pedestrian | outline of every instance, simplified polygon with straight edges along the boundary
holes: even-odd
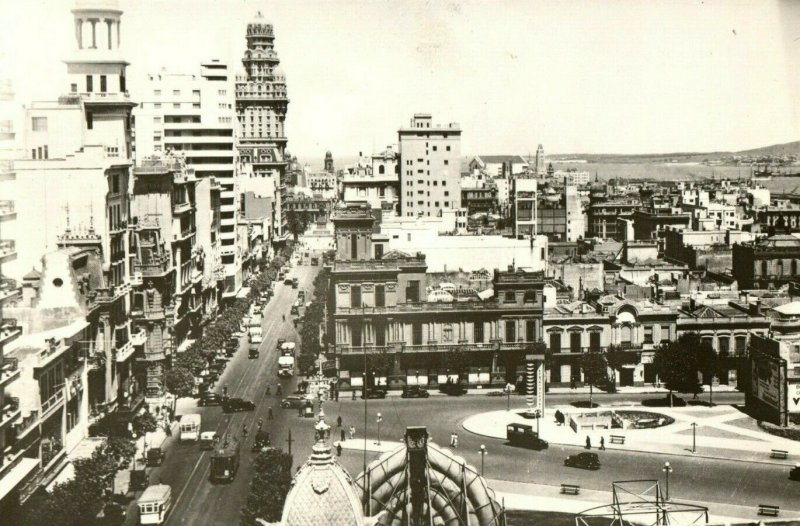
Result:
[[[284,313],[282,316],[284,323],[286,319],[286,315]]]
[[[339,400],[339,393],[338,389],[335,389],[334,391],[335,401],[338,402]]]
[[[575,388],[576,390],[576,383],[574,378],[570,380],[570,389],[574,390]]]
[[[350,399],[355,400],[356,400],[356,392],[354,388],[351,392],[352,398]]]
[[[268,385],[266,389],[266,395],[269,396],[271,395],[271,387]]]
[[[450,438],[450,447],[455,447],[455,433],[451,433]]]
[[[248,431],[247,426],[248,425],[244,424],[242,430],[243,437],[246,439],[248,434]]]
[[[336,449],[337,451],[337,456],[341,457],[342,449],[341,443],[337,443]]]
[[[456,433],[454,433],[454,449],[457,449],[458,445],[458,434]]]
[[[342,425],[342,420],[341,416],[337,416],[337,427],[341,427]]]
[[[340,441],[343,442],[345,441],[345,430],[343,427],[340,431]]]
[[[259,418],[257,423],[257,427],[259,431],[262,429],[263,425],[263,420],[260,418]]]
[[[591,449],[591,441],[589,436],[587,434],[586,440],[586,444],[585,449]]]
[[[605,450],[605,446],[604,437],[601,436],[600,441],[600,450]]]
[[[169,424],[165,424],[164,429],[167,436],[172,436],[171,428]]]
[[[350,439],[354,439],[356,430],[355,431],[355,427],[352,425],[350,425],[349,430]]]
[[[274,420],[273,411],[272,407],[269,407],[268,410],[268,419],[270,420]]]
[[[302,417],[303,415],[303,407],[301,406],[299,407],[298,408],[298,416]]]
[[[277,386],[276,392],[277,396],[281,396],[282,394],[282,387],[279,383]]]

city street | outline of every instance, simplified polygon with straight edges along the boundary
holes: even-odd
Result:
[[[153,470],[150,476],[151,484],[159,481],[172,487],[175,504],[166,524],[186,524],[229,525],[238,523],[240,509],[247,497],[252,473],[251,448],[259,418],[263,419],[265,429],[270,432],[273,445],[286,449],[289,428],[293,433],[294,447],[296,464],[302,461],[313,443],[312,424],[311,419],[305,419],[299,427],[296,410],[280,410],[280,398],[274,394],[278,383],[276,343],[280,337],[290,341],[299,341],[299,337],[292,324],[289,309],[297,297],[298,290],[282,283],[275,283],[275,294],[265,307],[263,317],[264,338],[258,359],[248,360],[246,337],[242,339],[241,348],[229,362],[215,389],[219,393],[226,384],[229,396],[254,400],[257,411],[231,414],[224,414],[219,406],[199,407],[190,411],[202,414],[202,431],[216,430],[222,437],[226,432],[241,439],[242,425],[248,425],[248,439],[242,444],[240,468],[234,480],[231,484],[213,484],[208,481],[211,451],[201,451],[196,443],[177,443],[168,451],[164,465]],[[309,296],[313,291],[312,283],[320,267],[291,267],[290,276],[299,278],[299,288],[305,288]],[[284,395],[294,391],[297,381],[296,377],[281,380]],[[268,420],[269,407],[273,408],[274,420]],[[267,386],[271,386],[273,395],[267,396],[265,392]],[[286,321],[281,320],[285,313]]]

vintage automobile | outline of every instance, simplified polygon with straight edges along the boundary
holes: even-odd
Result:
[[[220,405],[222,401],[222,397],[218,394],[214,392],[206,392],[201,395],[197,405],[201,406]]]
[[[222,405],[223,412],[228,413],[236,412],[251,411],[255,409],[255,405],[252,401],[239,398],[230,398],[223,401],[221,405]]]
[[[430,396],[429,392],[425,389],[419,386],[415,385],[409,386],[404,386],[401,396],[403,398],[427,398]]]
[[[387,391],[380,388],[373,387],[366,389],[366,393],[362,393],[361,398],[374,399],[382,399],[386,397]]]
[[[281,408],[297,409],[301,407],[304,407],[309,400],[312,400],[312,397],[308,395],[291,395],[284,398],[281,402]]]
[[[147,454],[147,467],[159,466],[163,463],[165,456],[164,450],[160,447],[154,447],[148,449]]]
[[[524,447],[538,450],[547,449],[549,446],[548,442],[540,438],[537,432],[533,430],[532,426],[524,424],[512,423],[507,426],[507,439],[510,445]]]
[[[219,435],[214,431],[205,431],[201,433],[199,443],[201,450],[213,450],[218,442],[219,440]]]
[[[567,457],[564,462],[564,466],[590,470],[596,470],[600,469],[600,464],[597,453],[594,453],[585,452]]]

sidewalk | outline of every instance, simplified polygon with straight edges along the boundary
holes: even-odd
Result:
[[[552,444],[584,446],[588,436],[593,447],[599,447],[601,436],[605,441],[605,448],[673,455],[689,456],[793,466],[800,455],[800,443],[763,432],[727,423],[734,420],[747,419],[746,415],[729,406],[677,408],[651,408],[631,405],[628,410],[655,413],[673,418],[674,423],[651,429],[582,429],[576,433],[567,422],[560,426],[555,420],[555,411],[559,410],[566,415],[575,415],[626,409],[621,407],[602,407],[594,409],[581,409],[570,406],[557,406],[548,408],[538,423],[541,437]],[[506,426],[511,423],[527,424],[537,430],[537,420],[522,418],[520,408],[511,411],[499,410],[474,415],[461,422],[465,430],[478,435],[501,439],[506,439]],[[789,452],[789,459],[783,460],[770,458],[772,448]],[[624,444],[611,444],[611,435],[624,437]],[[691,453],[694,440],[695,452]],[[693,435],[693,423],[697,425]]]
[[[608,396],[631,394],[668,394],[669,390],[651,385],[637,387],[633,386],[625,387],[617,387],[616,393],[610,393],[594,388],[593,393],[599,401]],[[582,394],[589,395],[591,389],[587,386],[574,388],[566,387],[548,387],[547,395]],[[501,393],[497,396],[507,397],[505,392],[501,386],[481,387],[467,389],[467,395],[480,395],[489,396],[489,393]],[[735,387],[724,385],[714,386],[714,394],[720,393],[739,392]],[[439,391],[437,386],[421,386],[428,390],[430,396],[448,396]],[[396,389],[387,391],[387,397],[401,396],[403,390]],[[341,391],[340,395],[343,400],[352,398],[351,391]],[[512,400],[524,399],[524,396],[512,392],[511,396]],[[361,392],[360,388],[355,388],[356,396],[360,399]],[[708,398],[707,392],[699,396]]]

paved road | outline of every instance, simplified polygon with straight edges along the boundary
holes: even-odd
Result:
[[[780,505],[783,509],[800,510],[800,483],[788,480],[788,467],[765,464],[608,450],[598,452],[602,465],[599,471],[594,472],[563,467],[563,460],[569,455],[585,451],[580,447],[552,446],[548,450],[540,452],[510,447],[502,440],[476,436],[459,427],[460,422],[474,413],[505,408],[506,399],[475,395],[457,398],[435,397],[425,400],[407,400],[395,398],[368,401],[369,430],[368,437],[377,438],[376,412],[382,413],[381,438],[399,440],[407,425],[426,425],[436,443],[447,445],[451,431],[459,432],[459,453],[475,466],[480,466],[479,446],[484,443],[488,451],[485,461],[485,474],[487,478],[544,484],[576,483],[587,489],[611,491],[611,481],[659,478],[664,484],[663,463],[669,461],[673,469],[670,479],[670,496],[679,499],[725,503],[752,506],[763,503]],[[364,417],[363,401],[343,401],[326,405],[326,413],[334,420],[340,413],[346,426],[353,422],[359,437],[363,437]],[[361,452],[344,450],[341,462],[354,477],[362,471],[363,457]],[[719,401],[742,398],[736,393],[720,395]],[[378,455],[368,453],[368,463]],[[562,403],[574,395],[566,395]],[[517,407],[525,404],[519,399]],[[642,398],[638,394],[630,399]]]
[[[222,385],[228,385],[228,395],[253,400],[257,407],[255,412],[223,414],[220,407],[198,407],[196,411],[202,415],[202,427],[203,431],[216,430],[221,436],[226,432],[241,437],[242,426],[246,424],[249,431],[248,438],[243,445],[239,472],[231,484],[213,484],[209,482],[210,452],[200,450],[196,443],[176,443],[169,451],[163,465],[151,473],[151,481],[160,480],[172,487],[175,504],[166,524],[171,525],[230,525],[239,523],[239,510],[246,500],[252,475],[251,448],[258,419],[263,419],[265,429],[270,431],[273,444],[285,447],[288,430],[295,427],[295,420],[302,425],[292,431],[296,450],[308,452],[314,440],[311,419],[300,420],[295,411],[280,410],[280,399],[274,394],[278,383],[276,343],[279,337],[292,341],[299,341],[299,337],[291,322],[289,310],[296,298],[298,290],[284,284],[276,284],[275,294],[264,310],[263,321],[264,341],[260,347],[260,359],[248,360],[247,343],[244,337],[240,349],[229,362],[217,385],[217,391],[221,393]],[[301,266],[291,268],[290,276],[299,278],[301,288],[312,294],[312,282],[320,267]],[[296,377],[281,380],[284,394],[294,391],[297,381]],[[269,406],[273,408],[274,420],[268,421]],[[265,392],[268,384],[274,393],[268,397]],[[296,457],[296,465],[306,459]],[[285,313],[286,321],[281,318]]]

